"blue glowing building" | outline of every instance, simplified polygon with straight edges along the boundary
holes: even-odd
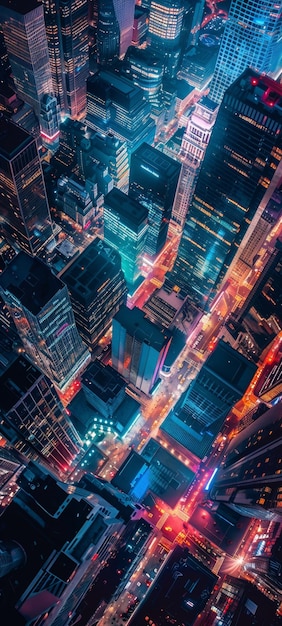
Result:
[[[188,212],[175,264],[167,281],[176,286],[197,305],[203,308],[207,307],[216,293],[221,283],[273,177],[281,157],[282,135],[281,84],[248,68],[227,90],[222,101]]]
[[[141,269],[145,247],[148,229],[148,210],[141,204],[137,202],[116,188],[114,188],[105,196],[104,207],[104,240],[119,252],[121,259],[121,264],[129,292],[133,292],[142,281]]]
[[[222,100],[225,91],[238,76],[249,66],[260,72],[275,75],[281,71],[281,56],[282,2],[274,0],[251,0],[244,2],[240,0],[231,0],[228,18],[221,42],[213,79],[209,93],[209,97],[218,103]]]

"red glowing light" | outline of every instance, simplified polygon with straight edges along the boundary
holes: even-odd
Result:
[[[49,135],[45,133],[42,131],[40,132],[42,133],[40,133],[42,137],[50,141],[52,141],[58,137],[60,133],[59,129],[58,131],[56,131],[53,135]]]

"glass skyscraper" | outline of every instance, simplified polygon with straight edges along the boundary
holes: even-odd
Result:
[[[148,210],[141,204],[135,201],[114,187],[105,197],[104,206],[104,237],[105,241],[115,248],[119,253],[121,257],[121,265],[129,291],[133,292],[142,281],[141,269],[148,229]]]
[[[118,20],[120,33],[120,48],[119,52],[120,56],[124,56],[128,48],[131,44],[132,40],[133,28],[134,16],[135,4],[135,0],[113,0],[113,3],[117,20]]]
[[[168,415],[161,426],[161,430],[171,439],[176,441],[184,447],[194,457],[202,459],[209,453],[212,443],[218,434],[229,411],[243,395],[251,381],[257,369],[255,365],[244,356],[235,350],[227,343],[220,340],[215,349],[209,356],[197,375],[190,383],[186,392],[183,393],[175,407]]]
[[[32,459],[47,465],[51,469],[63,474],[68,471],[72,462],[80,451],[82,442],[63,408],[55,389],[50,380],[22,355],[0,376],[0,383],[2,392],[0,403],[0,432],[16,450],[24,454],[27,459]]]
[[[39,118],[41,100],[44,94],[51,94],[53,90],[52,85],[52,80],[44,20],[43,7],[35,0],[29,0],[25,2],[18,0],[0,0],[0,20],[2,24],[3,32],[17,94],[23,101],[31,105]]]
[[[164,328],[160,328],[151,322],[140,309],[136,307],[130,309],[125,306],[121,306],[118,312],[113,318],[112,333],[112,366],[127,380],[147,395],[149,395],[157,381],[171,342],[172,338],[170,331]]]
[[[261,519],[276,519],[281,521],[281,510],[282,490],[281,475],[282,471],[281,444],[282,405],[281,402],[269,409],[234,437],[228,447],[224,463],[217,473],[210,489],[210,497],[217,502],[224,502],[242,514]]]
[[[112,71],[101,70],[87,79],[87,113],[86,122],[89,127],[105,135],[107,131],[112,133],[115,137],[122,141],[126,141],[129,154],[139,146],[143,141],[153,142],[155,133],[155,123],[150,115],[151,111],[150,104],[144,96],[143,91],[131,81]]]
[[[183,0],[151,0],[150,11],[148,35],[148,41],[153,50],[160,54],[163,59],[164,69],[164,74],[170,78],[176,77],[180,53],[180,44],[181,30],[184,13],[184,4]]]
[[[43,249],[53,238],[52,222],[46,192],[40,159],[35,139],[24,130],[12,122],[2,117],[0,121],[0,208],[1,212],[0,229],[10,242],[34,255],[40,253]]]
[[[119,26],[114,8],[113,0],[107,0],[102,3],[98,3],[98,13],[96,37],[97,45],[97,60],[100,66],[109,64],[119,57],[120,37],[120,31]]]
[[[175,285],[197,305],[203,308],[209,304],[225,275],[227,270],[270,183],[281,158],[282,140],[282,117],[281,106],[282,86],[274,80],[248,69],[229,87],[224,96],[206,153],[188,213],[174,268],[168,278],[168,283]]]
[[[282,0],[231,0],[228,19],[223,34],[218,55],[213,79],[208,97],[220,104],[225,91],[234,80],[249,66],[260,72],[271,74],[281,70],[282,44]]]
[[[87,0],[43,0],[46,29],[50,60],[52,72],[53,90],[58,99],[62,113],[74,119],[80,119],[85,115],[86,105],[86,81],[89,69],[88,28],[88,5]]]
[[[68,288],[76,322],[78,330],[83,340],[90,349],[94,349],[97,345],[99,340],[110,328],[113,316],[117,313],[121,305],[126,302],[127,290],[121,263],[120,255],[108,243],[97,237],[91,243],[73,262],[62,274],[61,278]]]
[[[56,277],[45,263],[21,251],[9,264],[0,277],[0,293],[8,308],[12,317],[27,354],[33,363],[41,369],[52,381],[59,390],[64,391],[86,365],[91,356],[81,339],[76,326],[67,287]]]
[[[149,212],[148,218],[149,226],[146,244],[146,253],[152,257],[158,254],[165,245],[167,236],[169,223],[171,216],[174,199],[180,173],[181,167],[175,160],[146,143],[142,143],[133,153],[131,157],[131,162],[129,186],[129,195],[147,208]]]

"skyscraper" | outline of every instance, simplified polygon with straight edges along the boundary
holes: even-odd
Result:
[[[162,367],[172,339],[171,333],[166,329],[160,328],[154,324],[147,318],[141,310],[135,307],[132,310],[123,305],[113,319],[112,332],[112,365],[122,376],[145,394],[149,395],[158,379],[159,372]]]
[[[250,340],[249,342],[245,341],[245,349],[250,351],[250,355],[254,358],[259,359],[262,353],[282,330],[282,241],[278,239],[272,253],[257,277],[255,284],[242,305],[234,314],[234,318],[240,325],[240,335],[245,330]],[[270,385],[270,380],[266,386]]]
[[[123,191],[127,191],[128,187],[129,173],[129,159],[126,141],[121,141],[110,132],[106,136],[99,133],[93,133],[91,136],[91,157],[108,167],[109,173],[113,180],[114,185]]]
[[[57,187],[58,191],[57,200],[57,205],[64,213],[78,224],[84,229],[90,224],[95,214],[95,210],[93,201],[85,187],[81,182],[65,176],[61,176],[58,181]]]
[[[153,142],[155,134],[155,124],[150,115],[151,110],[150,105],[143,93],[142,89],[136,86],[129,80],[113,72],[102,70],[87,80],[87,113],[86,122],[89,127],[105,134],[108,130],[117,138],[122,141],[126,140],[129,154],[139,146],[144,141]]]
[[[148,35],[148,41],[153,50],[160,54],[163,60],[164,70],[165,77],[173,78],[176,76],[180,55],[180,45],[181,29],[184,12],[184,4],[183,0],[152,0],[150,6],[150,11]]]
[[[209,97],[218,103],[222,100],[225,91],[244,70],[250,66],[259,72],[275,75],[276,71],[281,71],[282,4],[281,0],[249,0],[245,2],[238,0],[231,0],[228,18],[222,38],[218,55],[213,79],[209,93]]]
[[[126,300],[127,290],[121,263],[120,255],[106,242],[97,237],[74,261],[61,276],[62,281],[67,285],[70,295],[77,327],[81,336],[90,349],[95,347],[102,336],[109,329],[113,317]]]
[[[149,212],[148,217],[149,227],[146,244],[146,251],[148,255],[153,257],[161,251],[166,241],[169,223],[171,216],[174,198],[178,182],[181,166],[173,159],[146,143],[142,143],[133,153],[131,157],[131,162],[129,186],[129,195],[147,208]]]
[[[98,16],[96,33],[97,45],[97,60],[100,66],[109,64],[119,57],[120,41],[120,30],[114,7],[113,0],[107,0],[102,3],[98,1]]]
[[[134,19],[133,26],[132,41],[132,45],[139,46],[145,42],[147,34],[148,28],[148,21],[149,12],[144,8],[140,6],[135,5]]]
[[[63,391],[85,366],[90,358],[90,354],[81,339],[77,330],[67,288],[51,271],[45,263],[21,251],[9,264],[0,277],[0,292],[10,312],[27,354],[33,363],[41,369],[52,381],[59,390]]]
[[[172,218],[183,227],[185,222],[186,213],[196,184],[200,169],[216,118],[217,105],[204,95],[197,103],[188,120],[187,126],[183,135],[180,152],[182,165],[176,197],[173,208]]]
[[[0,200],[1,217],[0,229],[10,242],[33,254],[39,254],[53,238],[52,222],[47,198],[40,159],[37,148],[35,139],[24,130],[17,125],[1,116],[0,123]]]
[[[142,281],[141,270],[148,229],[148,209],[114,187],[110,193],[105,196],[104,205],[104,240],[116,249],[119,253],[121,257],[121,264],[125,277],[126,282],[130,293],[133,292]]]
[[[135,85],[139,86],[141,88],[153,107],[155,106],[159,107],[160,96],[161,92],[163,75],[163,69],[162,58],[158,55],[152,52],[151,48],[143,48],[132,46],[130,46],[126,55],[126,69],[128,67],[132,79]]]
[[[265,412],[252,423],[235,436],[227,448],[225,461],[218,471],[211,485],[209,496],[213,500],[227,504],[244,515],[261,519],[276,519],[281,522],[281,506],[282,490],[281,475],[282,471],[281,464],[281,443],[282,403],[280,402]]]
[[[225,275],[227,270],[270,183],[281,158],[282,136],[282,116],[280,104],[282,95],[282,85],[267,77],[260,75],[248,69],[233,83],[225,93],[205,156],[188,213],[174,268],[168,279],[169,284],[176,285],[198,305],[203,308],[209,304]]]
[[[41,99],[46,94],[51,94],[53,91],[51,71],[42,5],[35,0],[29,0],[24,3],[20,0],[0,0],[0,15],[5,41],[17,94],[24,101],[31,105],[39,118]]]
[[[174,439],[199,459],[203,459],[208,453],[215,438],[218,434],[225,418],[230,410],[243,395],[256,372],[256,366],[235,350],[228,344],[220,340],[215,348],[201,368],[198,374],[191,382],[186,392],[184,392],[175,407],[164,421],[160,429],[170,437]]]
[[[80,119],[85,115],[86,105],[86,81],[89,69],[88,30],[88,0],[43,0],[44,12],[48,45],[52,74],[53,91],[58,99],[62,114],[67,115],[74,119]]]
[[[78,604],[83,599],[86,592],[99,574],[102,561],[109,558],[117,543],[118,533],[124,528],[124,520],[118,508],[110,504],[106,494],[104,498],[90,486],[79,487],[57,480],[43,467],[31,461],[21,474],[18,480],[20,488],[13,500],[1,516],[1,538],[5,539],[1,546],[2,559],[1,568],[1,618],[4,624],[20,625],[25,624],[45,623],[53,626],[68,623]],[[4,571],[7,576],[3,578],[2,564],[6,566]],[[11,550],[4,550],[5,544]],[[3,564],[3,557],[7,560]]]
[[[113,0],[114,7],[117,20],[118,20],[120,32],[120,43],[119,56],[124,56],[128,48],[131,44],[132,39],[134,16],[135,4],[135,0]]]
[[[63,408],[55,389],[50,380],[24,357],[20,356],[6,371],[0,378],[0,384],[2,390],[0,404],[0,431],[10,444],[29,459],[35,460],[49,466],[49,468],[63,474],[69,471],[69,467],[81,449],[82,444],[77,433]]]
[[[251,584],[250,581],[240,577],[225,575],[219,590],[213,603],[212,612],[213,618],[211,622],[206,615],[200,626],[210,626],[211,624],[218,623],[222,626],[277,626],[280,620],[275,618],[277,606],[276,602],[268,597],[266,589],[264,585],[260,585],[260,590],[256,584]]]
[[[54,95],[45,94],[41,100],[40,119],[41,134],[43,145],[48,148],[52,151],[56,151],[59,146],[59,138],[60,130],[59,132],[60,120],[60,110],[57,99]]]
[[[258,211],[240,246],[228,273],[235,282],[239,282],[247,278],[250,268],[254,267],[259,258],[263,253],[262,249],[269,235],[272,241],[271,248],[267,250],[267,257],[270,252],[275,242],[274,233],[274,229],[279,228],[279,223],[282,216],[282,185],[277,187],[277,177],[280,178],[280,168],[282,170],[282,160],[273,179],[270,187],[266,193]],[[271,191],[274,186],[275,190],[271,195]]]

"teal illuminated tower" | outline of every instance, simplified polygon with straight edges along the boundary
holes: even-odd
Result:
[[[121,259],[121,263],[129,293],[132,293],[142,281],[141,269],[145,247],[148,229],[148,210],[141,204],[137,202],[115,187],[105,196],[104,207],[104,240],[119,252]]]

